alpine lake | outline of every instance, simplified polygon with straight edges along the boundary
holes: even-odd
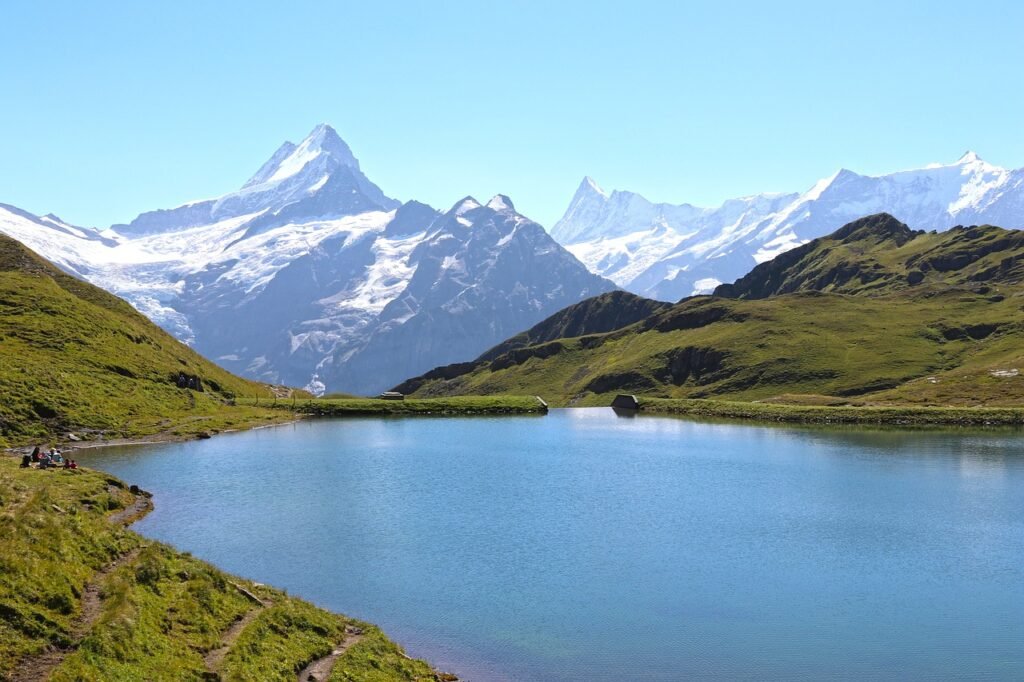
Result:
[[[248,578],[275,585],[327,608],[378,624],[409,653],[468,680],[891,679],[1024,679],[1024,433],[1010,430],[905,430],[776,426],[698,421],[595,409],[553,409],[547,416],[354,418],[316,420],[188,442],[82,451],[78,460],[154,492],[155,510],[132,528]]]

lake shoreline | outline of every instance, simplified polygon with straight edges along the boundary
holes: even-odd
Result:
[[[393,400],[374,398],[354,398],[334,399],[330,398],[286,400],[259,406],[274,409],[285,409],[306,417],[377,416],[435,416],[450,417],[473,416],[514,416],[534,414],[541,415],[548,413],[548,405],[540,396],[507,395],[491,396],[464,396],[429,398],[408,398]],[[254,401],[247,399],[242,404],[251,406],[256,405]]]
[[[1024,408],[980,407],[900,406],[819,406],[695,399],[674,399],[637,397],[639,414],[686,416],[697,418],[720,418],[759,423],[793,423],[831,425],[879,425],[901,427],[928,426],[1024,426]]]
[[[542,415],[547,413],[548,405],[537,396],[470,396],[448,398],[385,400],[377,398],[313,399],[265,399],[241,398],[236,400],[241,418],[225,427],[213,426],[204,429],[200,422],[188,421],[172,424],[151,433],[109,439],[85,437],[68,437],[76,431],[68,428],[63,435],[49,434],[24,438],[12,445],[4,447],[3,451],[14,454],[29,452],[35,444],[51,444],[63,450],[89,449],[116,446],[144,445],[181,442],[209,438],[218,434],[235,433],[290,424],[306,419],[319,417],[402,416],[436,416],[441,417]],[[249,408],[260,408],[260,413],[248,418],[243,412]],[[88,430],[77,430],[88,435]]]
[[[1011,490],[1022,463],[1005,456],[1009,440],[978,438],[965,428],[941,438],[923,431],[809,427],[814,437],[786,425],[737,424],[727,427],[684,418],[625,418],[601,408],[553,410],[547,419],[308,419],[291,428],[156,449],[148,459],[125,451],[86,463],[158,492],[158,513],[145,522],[145,534],[187,549],[219,565],[393,630],[410,653],[471,678],[602,679],[603,670],[651,672],[649,679],[670,679],[664,671],[697,677],[730,671],[734,654],[752,670],[764,662],[718,630],[718,618],[693,607],[692,587],[716,595],[697,604],[743,614],[751,602],[782,626],[798,628],[799,638],[747,626],[743,637],[763,637],[788,660],[800,650],[812,656],[784,671],[814,677],[838,670],[832,657],[868,658],[897,631],[883,634],[864,626],[881,611],[897,621],[926,613],[924,635],[959,643],[963,621],[979,628],[970,645],[986,653],[962,664],[970,671],[988,670],[999,655],[1015,662],[1018,649],[995,628],[1007,615],[1005,599],[988,604],[980,597],[957,601],[955,619],[927,610],[947,595],[924,578],[944,572],[950,549],[934,545],[932,526],[952,529],[950,548],[987,527],[999,543],[1013,537],[1007,522],[959,513],[945,502],[968,482],[970,494],[1004,519],[1016,503],[998,492]],[[950,588],[949,594],[1008,594],[1005,552]],[[828,635],[830,619],[817,605],[837,606],[877,588],[844,631]],[[895,523],[927,541],[908,545],[922,558],[920,564],[893,555],[885,531]],[[610,633],[602,625],[611,613],[633,614],[645,624],[643,637],[629,623]],[[942,655],[917,651],[907,644],[920,671],[949,663]],[[307,524],[301,501],[322,498],[324,524]],[[255,532],[259,551],[237,561],[244,539],[232,549],[233,536]],[[597,591],[611,596],[577,617],[571,606]],[[690,643],[685,655],[645,656],[680,638]],[[655,550],[672,571],[659,571],[630,557]],[[770,587],[769,596],[735,589],[756,574]],[[642,608],[659,595],[670,595],[672,610],[661,615]],[[293,569],[295,565],[330,565],[338,580]],[[848,543],[820,543],[823,524],[828,533],[848,529]],[[874,577],[894,570],[900,584],[879,589]],[[314,478],[297,461],[331,462]],[[613,546],[600,554],[565,550],[576,537],[580,548]],[[708,646],[716,654],[701,664],[688,653]],[[674,615],[683,607],[697,614],[684,625]],[[231,465],[243,452],[248,462],[243,472]],[[851,586],[836,595],[835,574]],[[281,456],[301,442],[301,457]],[[866,566],[870,571],[844,573],[844,566]],[[271,532],[255,517],[275,519]],[[274,481],[249,489],[244,480]],[[474,564],[475,556],[495,557],[490,563]],[[493,528],[515,529],[495,539]],[[789,579],[795,572],[802,577],[798,590]],[[800,641],[815,641],[819,656]],[[572,664],[556,654],[571,650]],[[743,539],[768,536],[766,544]],[[566,582],[578,574],[579,588]]]
[[[8,454],[19,455],[31,451],[33,443],[52,443],[64,451],[181,442],[290,424],[314,418],[427,416],[438,417],[546,415],[550,406],[539,396],[457,396],[446,398],[407,398],[403,400],[384,400],[376,398],[273,400],[239,399],[239,406],[263,408],[261,419],[244,419],[226,428],[212,428],[205,430],[183,430],[180,423],[151,434],[109,439],[97,439],[44,436],[3,448]],[[755,423],[774,423],[908,427],[946,426],[951,427],[1024,426],[1024,407],[885,406],[823,405],[734,401],[710,399],[660,398],[637,396],[637,414],[727,419]],[[553,407],[569,409],[596,405],[561,405],[556,402]]]

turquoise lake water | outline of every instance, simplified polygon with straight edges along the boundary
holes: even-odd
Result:
[[[619,417],[610,409],[554,410],[546,417],[349,419],[314,421],[178,444],[105,449],[79,459],[154,492],[157,509],[134,528],[244,576],[283,588],[331,609],[376,623],[413,654],[471,680],[877,679],[1024,679],[1024,435],[1012,432],[830,430],[705,423],[651,416]]]

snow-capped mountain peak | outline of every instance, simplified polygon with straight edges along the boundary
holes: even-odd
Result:
[[[113,233],[129,238],[192,228],[250,215],[254,221],[253,229],[257,230],[307,217],[339,217],[374,210],[389,210],[397,207],[400,203],[388,197],[361,172],[358,162],[348,146],[331,126],[320,123],[297,145],[286,141],[239,190],[214,199],[191,202],[173,209],[143,213],[129,224],[112,226]]]
[[[552,236],[562,244],[571,244],[592,238],[603,232],[607,233],[614,230],[614,226],[603,224],[608,215],[608,205],[614,198],[602,189],[593,178],[586,176],[581,181],[563,217],[551,230]]]
[[[473,196],[466,196],[453,205],[449,212],[457,216],[461,216],[473,210],[480,208],[482,206]]]
[[[348,146],[330,125],[321,124],[316,127],[296,146],[286,141],[250,180],[245,183],[239,193],[268,189],[288,181],[288,186],[297,185],[313,192],[324,184],[327,177],[342,168],[349,168],[355,173],[360,173],[359,163]]]
[[[975,151],[968,150],[957,160],[956,165],[965,165],[983,161]]]
[[[589,176],[585,176],[581,182],[577,190],[577,194],[582,193],[595,193],[601,196],[607,197],[608,195],[593,178]]]
[[[514,205],[512,201],[508,196],[501,194],[497,194],[489,200],[486,207],[496,211],[515,211]]]
[[[242,186],[242,190],[270,183],[276,183],[296,175],[305,169],[309,164],[322,156],[329,157],[330,161],[323,165],[325,171],[329,171],[331,167],[346,166],[358,171],[359,164],[348,145],[343,141],[334,128],[325,123],[317,125],[297,146],[289,141],[284,143],[260,169]]]
[[[241,186],[243,190],[253,186],[262,184],[268,180],[278,169],[283,161],[291,155],[296,149],[297,145],[289,141],[285,141],[248,181]]]

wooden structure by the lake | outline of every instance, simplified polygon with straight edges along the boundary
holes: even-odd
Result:
[[[393,391],[388,391],[380,394],[379,398],[383,400],[404,400],[405,397],[402,393]]]

